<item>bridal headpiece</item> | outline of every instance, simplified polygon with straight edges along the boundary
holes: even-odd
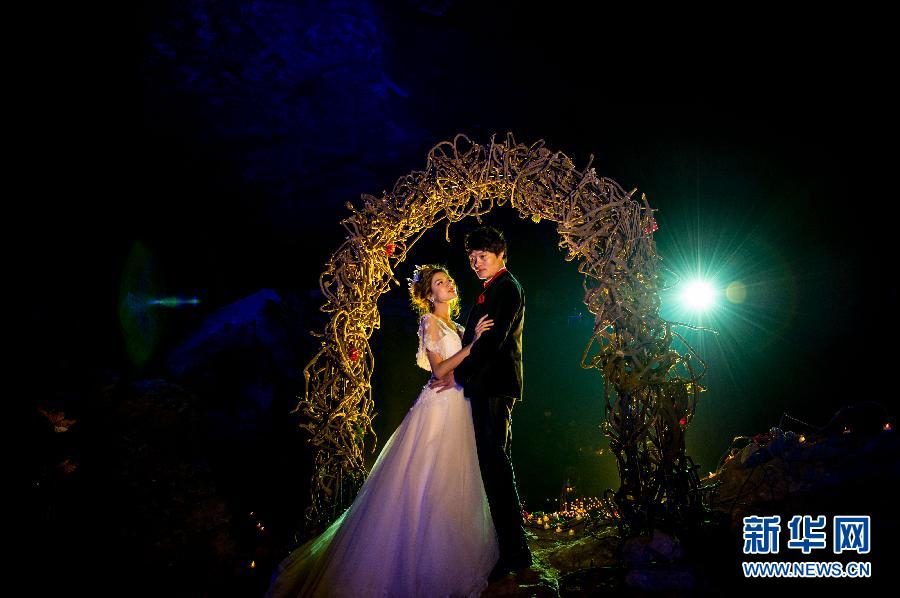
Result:
[[[416,265],[413,273],[412,278],[407,278],[408,285],[411,289],[413,285],[421,280],[421,274],[422,266]]]

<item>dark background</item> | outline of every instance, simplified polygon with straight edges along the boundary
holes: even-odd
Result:
[[[24,218],[36,233],[23,240],[27,374],[36,383],[34,402],[73,408],[65,399],[110,379],[165,378],[172,352],[217,310],[265,288],[295,302],[306,330],[320,327],[318,275],[343,238],[344,203],[390,188],[398,177],[422,167],[430,147],[461,132],[482,144],[511,131],[524,144],[541,139],[583,168],[592,154],[597,172],[647,195],[660,223],[655,236],[663,263],[685,277],[706,276],[720,289],[735,279],[748,285],[747,300],[698,317],[682,313],[674,296],[664,297],[663,316],[714,327],[720,334],[685,332],[709,365],[707,387],[688,435],[688,452],[705,472],[712,469],[734,436],[766,431],[786,414],[821,427],[843,405],[869,399],[887,403],[897,289],[892,186],[894,118],[875,41],[851,50],[826,36],[805,47],[776,24],[768,35],[740,35],[732,49],[727,25],[672,33],[651,49],[640,18],[587,14],[562,5],[551,11],[460,2],[196,2],[151,2],[136,10],[83,8],[57,14],[32,58],[41,66],[26,75],[29,105],[23,152],[36,158],[22,171],[30,180]],[[615,464],[597,427],[603,418],[601,378],[577,365],[591,328],[576,267],[562,259],[553,225],[524,220],[502,207],[486,219],[507,231],[511,268],[526,289],[525,396],[514,417],[514,456],[522,497],[531,508],[544,507],[569,477],[586,496],[617,485]],[[427,376],[414,366],[415,322],[402,288],[379,299],[383,328],[371,338],[376,360],[373,382],[380,446],[402,419]],[[137,241],[153,256],[159,296],[198,297],[200,304],[170,309],[160,316],[145,364],[132,363],[118,313],[128,256]],[[259,450],[256,477],[261,489],[243,504],[280,495],[280,510],[294,509],[284,528],[296,525],[307,493],[301,434]],[[460,246],[470,222],[453,225],[448,246],[441,226],[427,234],[396,274],[403,281],[417,262],[446,261],[462,286],[463,319],[477,291]],[[282,431],[294,424],[284,414],[303,387],[287,384],[266,407]],[[298,369],[312,356],[310,339],[297,340]]]

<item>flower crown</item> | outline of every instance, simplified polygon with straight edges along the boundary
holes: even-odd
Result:
[[[413,273],[412,278],[407,278],[407,282],[409,283],[409,287],[412,288],[413,285],[421,280],[422,272],[422,266],[416,265]]]

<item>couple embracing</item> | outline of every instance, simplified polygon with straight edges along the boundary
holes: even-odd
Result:
[[[268,596],[428,596],[478,596],[490,582],[533,563],[522,525],[521,509],[510,454],[512,409],[522,392],[522,341],[524,301],[521,285],[506,268],[507,247],[502,232],[486,225],[467,234],[464,246],[472,268],[484,286],[468,316],[466,328],[453,321],[460,308],[455,282],[443,265],[418,266],[409,287],[412,303],[420,315],[417,364],[433,373],[401,424],[385,445],[352,505],[319,536],[296,549],[277,567]]]

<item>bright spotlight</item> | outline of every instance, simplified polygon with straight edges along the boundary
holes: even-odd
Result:
[[[702,281],[696,281],[688,283],[682,295],[682,301],[687,308],[694,310],[701,310],[709,308],[713,303],[715,296],[715,292],[712,286],[708,282]]]

